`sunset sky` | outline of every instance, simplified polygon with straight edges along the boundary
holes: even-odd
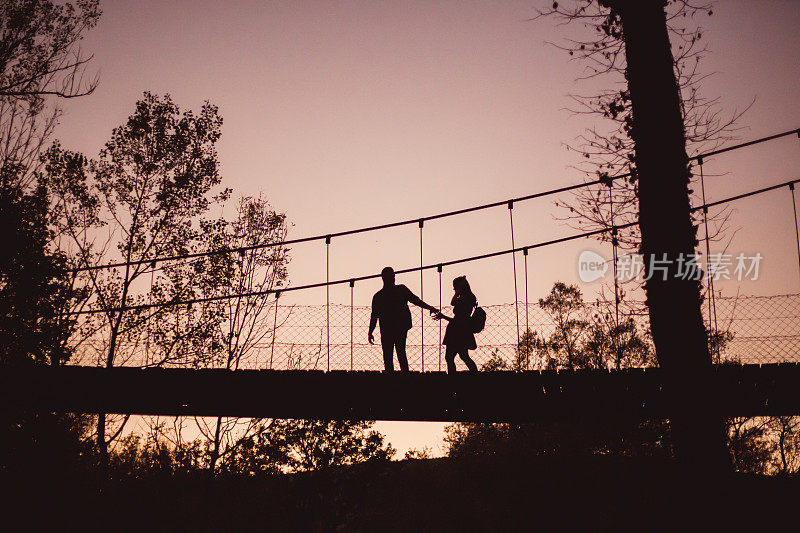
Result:
[[[225,122],[219,148],[223,183],[242,195],[263,195],[292,222],[289,238],[328,233],[467,207],[576,183],[583,178],[569,167],[577,162],[575,153],[563,148],[593,123],[568,113],[569,93],[590,92],[592,85],[577,80],[584,66],[550,45],[581,29],[557,27],[553,20],[529,20],[549,2],[526,1],[312,2],[103,1],[101,22],[82,42],[101,78],[94,95],[62,103],[65,113],[56,135],[66,147],[95,157],[112,130],[130,115],[143,92],[170,93],[180,108],[198,109],[205,99],[218,106]],[[740,142],[800,127],[800,3],[794,0],[752,1],[715,1],[713,16],[700,20],[710,51],[701,68],[712,75],[702,87],[707,97],[720,97],[724,114],[754,104],[741,120]],[[791,199],[786,189],[735,204],[728,252],[764,255],[760,281],[720,284],[725,294],[776,294],[800,292]],[[706,193],[710,201],[800,177],[800,139],[789,137],[709,161]],[[507,210],[497,209],[429,223],[425,227],[425,263],[433,263],[511,247]],[[411,267],[419,264],[418,227],[414,226],[334,240],[331,249],[331,279],[378,273],[383,266]],[[531,297],[542,297],[556,280],[577,282],[577,255],[588,248],[610,257],[608,246],[590,240],[531,253],[529,278]],[[514,301],[511,257],[507,256],[445,271],[444,299],[450,300],[450,279],[465,273],[484,304]],[[516,245],[526,245],[575,233],[553,217],[563,216],[549,198],[515,206]],[[294,247],[289,273],[292,286],[325,280],[324,245],[318,242]],[[409,446],[438,445],[441,425],[382,425],[401,454]],[[324,304],[324,289],[292,294],[292,302]],[[356,304],[367,305],[380,281],[356,285]],[[439,298],[434,270],[425,276],[425,297],[433,304]],[[350,302],[347,285],[331,291],[334,302]],[[419,292],[418,273],[398,279]],[[599,284],[582,286],[591,295]]]

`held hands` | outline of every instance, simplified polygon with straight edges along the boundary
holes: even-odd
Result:
[[[368,341],[370,345],[374,344],[374,339],[373,332],[369,332],[368,335]]]

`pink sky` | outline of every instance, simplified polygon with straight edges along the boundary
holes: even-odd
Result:
[[[113,128],[125,120],[144,91],[171,94],[180,107],[197,109],[205,99],[219,106],[225,121],[219,148],[224,183],[243,195],[263,194],[294,223],[289,237],[327,233],[452,210],[575,183],[582,177],[569,168],[576,156],[562,147],[591,123],[568,114],[568,94],[588,91],[589,85],[575,81],[583,67],[545,42],[561,40],[567,33],[549,20],[528,21],[545,2],[314,2],[116,1],[103,3],[103,17],[82,45],[100,71],[100,86],[92,96],[63,103],[66,114],[56,134],[65,146],[95,156]],[[742,121],[741,141],[800,127],[800,10],[796,1],[717,1],[713,16],[701,20],[711,52],[704,62],[704,71],[717,73],[704,85],[708,97],[720,96],[728,112],[756,101]],[[780,191],[736,204],[732,225],[738,229],[728,250],[763,254],[761,281],[721,284],[725,293],[768,294],[800,292],[789,192]],[[723,175],[707,179],[707,198],[712,200],[800,177],[800,140],[792,137],[710,161],[706,169]],[[506,208],[426,224],[424,262],[437,262],[510,247]],[[377,272],[387,263],[401,269],[419,264],[418,228],[412,227],[334,240],[331,258],[332,279]],[[610,256],[606,245],[584,241],[531,254],[530,293],[535,299],[545,294],[556,280],[577,282],[576,255],[588,247]],[[445,272],[445,299],[450,299],[449,279],[466,273],[479,299],[486,304],[513,301],[510,256]],[[525,245],[574,233],[552,217],[558,213],[548,198],[515,207],[516,244]],[[293,286],[324,280],[324,247],[318,243],[295,247],[289,275]],[[390,438],[399,449],[438,443],[441,425],[386,425]],[[379,281],[356,286],[356,304],[367,304]],[[324,303],[324,289],[291,296],[299,303]],[[431,303],[437,300],[435,271],[425,277],[425,296]],[[333,301],[349,303],[349,288],[332,289]],[[419,274],[400,279],[418,292]],[[597,285],[582,287],[592,295]]]

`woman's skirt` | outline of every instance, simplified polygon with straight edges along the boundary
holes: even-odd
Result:
[[[472,328],[471,320],[468,316],[464,318],[455,318],[450,321],[446,329],[445,335],[443,339],[443,344],[458,352],[468,349],[474,349],[477,347],[475,337]]]

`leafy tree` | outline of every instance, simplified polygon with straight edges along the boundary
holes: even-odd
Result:
[[[211,318],[218,309],[214,306],[158,306],[151,308],[130,308],[140,304],[166,303],[198,296],[204,271],[191,262],[179,261],[160,267],[147,262],[153,256],[186,254],[202,243],[203,234],[194,223],[210,206],[209,190],[220,183],[215,145],[220,136],[221,118],[213,105],[206,103],[197,115],[190,111],[182,113],[169,96],[159,97],[146,92],[126,123],[113,130],[111,138],[94,161],[55,146],[48,152],[47,182],[53,193],[52,209],[57,217],[64,248],[78,258],[92,292],[92,302],[104,312],[91,316],[86,326],[96,332],[96,361],[106,367],[135,363],[145,345],[147,360],[139,360],[138,364],[159,365],[176,362],[188,364],[207,353],[205,349],[213,337]],[[98,417],[97,440],[102,462],[107,458],[106,416],[101,413]],[[123,265],[114,269],[92,269],[96,264],[117,261]]]
[[[237,442],[229,448],[229,452],[220,455],[215,470],[219,474],[252,476],[327,469],[372,460],[389,460],[396,450],[384,442],[384,436],[371,429],[373,421],[328,421],[263,419],[254,421],[255,430],[241,434]],[[209,470],[213,442],[208,439],[196,439],[189,442],[172,440],[166,437],[163,425],[155,425],[145,437],[133,434],[122,438],[110,455],[110,469],[117,474],[138,477],[155,474],[174,474]]]
[[[599,369],[610,368],[621,368],[654,366],[655,362],[650,342],[642,332],[633,317],[629,316],[618,319],[610,309],[601,309],[598,302],[598,308],[592,317],[587,334],[582,345],[586,367]]]
[[[91,58],[82,56],[77,46],[85,31],[94,26],[100,15],[96,0],[82,0],[75,5],[44,0],[7,0],[0,5],[0,223],[4,229],[4,248],[0,263],[0,337],[4,338],[0,352],[0,364],[62,364],[74,354],[75,344],[71,339],[76,330],[76,320],[60,315],[64,310],[86,304],[88,294],[78,286],[76,276],[66,273],[71,258],[57,249],[54,242],[58,235],[52,225],[49,190],[37,175],[42,165],[40,156],[50,137],[59,115],[48,96],[75,97],[91,93],[97,85],[97,78],[84,82],[84,69]],[[23,404],[3,409],[0,416],[1,436],[0,468],[39,468],[64,471],[85,453],[86,426],[91,417],[59,413],[27,413]]]
[[[589,318],[590,307],[583,300],[580,290],[575,286],[556,282],[548,295],[538,301],[548,313],[556,326],[548,338],[527,329],[519,338],[514,362],[509,363],[495,350],[482,368],[483,371],[518,371],[524,369],[528,354],[535,351],[543,355],[547,363],[544,368],[552,370],[562,366],[573,369],[588,368],[604,369],[615,367],[618,360],[625,367],[654,365],[649,341],[631,316],[624,316],[618,323],[607,309],[608,303],[595,305],[595,314]],[[547,421],[524,424],[494,423],[454,423],[445,428],[445,440],[450,456],[506,454],[572,454],[667,455],[671,453],[669,429],[663,420],[650,420],[639,423],[620,422],[612,420],[569,421]]]
[[[430,459],[433,457],[431,448],[427,446],[423,446],[423,448],[421,449],[410,448],[405,454],[404,459],[407,460]]]
[[[772,471],[780,475],[784,475],[797,473],[800,468],[800,417],[792,416],[779,416],[768,419],[767,426],[773,435],[774,449],[771,462]]]
[[[52,131],[56,116],[41,120],[49,96],[76,97],[91,93],[97,85],[97,78],[85,84],[82,76],[91,57],[84,57],[77,46],[84,33],[95,25],[100,15],[97,0],[83,0],[74,5],[70,3],[58,5],[48,0],[11,0],[1,3],[0,12],[0,217],[8,239],[0,265],[0,330],[5,340],[0,359],[4,362],[32,359],[41,363],[59,364],[69,358],[72,348],[66,344],[75,321],[58,317],[68,304],[83,300],[86,295],[75,289],[75,277],[65,274],[69,258],[53,248],[55,236],[49,211],[49,190],[37,177],[41,162],[40,154]]]
[[[728,434],[727,445],[733,468],[739,472],[765,474],[772,454],[769,448],[769,441],[767,435],[767,421],[760,417],[738,417],[727,420]]]
[[[73,297],[65,270],[66,261],[64,256],[51,250],[52,233],[48,227],[48,200],[46,190],[41,186],[31,193],[23,191],[15,176],[7,178],[5,174],[13,171],[7,166],[0,170],[0,221],[5,231],[5,246],[0,262],[0,335],[4,340],[0,349],[0,362],[8,364],[18,364],[25,361],[57,365],[67,360],[72,353],[66,343],[71,329],[70,323],[57,317],[66,301]]]
[[[143,477],[165,475],[187,474],[198,471],[202,468],[203,446],[199,440],[173,445],[156,433],[151,433],[144,437],[134,434],[130,434],[120,439],[114,451],[110,455],[108,470],[118,477]]]
[[[90,94],[98,84],[96,78],[87,84],[83,82],[83,70],[91,58],[82,55],[77,45],[86,30],[91,29],[97,22],[101,13],[98,6],[99,0],[79,0],[75,3],[57,4],[50,0],[6,0],[0,10],[0,20],[3,46],[0,50],[0,63],[2,70],[0,81],[0,95],[34,99],[40,101],[43,96],[52,95],[68,98]]]
[[[559,365],[572,369],[584,366],[584,355],[580,349],[581,341],[588,324],[584,317],[584,305],[581,292],[576,286],[569,286],[561,282],[556,282],[548,295],[544,298],[539,299],[539,306],[548,314],[555,324],[555,330],[543,344],[543,348],[548,360],[548,367]]]
[[[270,427],[271,445],[283,450],[286,455],[286,466],[293,471],[304,471],[319,470],[371,460],[389,460],[396,451],[390,444],[385,444],[383,435],[376,431],[370,429],[375,421],[299,420],[275,420]]]
[[[34,173],[40,169],[39,155],[43,151],[60,114],[57,107],[46,113],[48,97],[72,98],[91,94],[98,85],[98,77],[87,79],[85,75],[91,56],[84,56],[78,45],[84,34],[96,25],[101,13],[98,6],[98,0],[81,0],[77,2],[56,3],[51,0],[4,0],[0,6],[0,129],[0,167],[15,165],[18,169],[17,180],[26,192],[36,187]]]
[[[515,350],[515,358],[513,370],[527,370],[530,368],[531,360],[537,353],[543,349],[544,341],[537,333],[527,328],[518,340]]]
[[[210,236],[211,249],[240,250],[233,253],[208,256],[207,260],[216,263],[203,268],[208,272],[217,272],[221,279],[214,278],[203,284],[205,296],[225,296],[230,297],[219,302],[219,314],[212,322],[214,334],[217,338],[215,356],[208,364],[235,371],[268,335],[274,335],[273,311],[278,297],[270,292],[281,288],[287,280],[287,249],[283,246],[264,247],[264,245],[284,242],[287,231],[285,215],[276,213],[264,199],[247,197],[240,200],[237,207],[235,219],[231,221],[223,220],[205,221],[201,224],[204,234]],[[234,452],[235,447],[243,442],[243,437],[259,429],[260,420],[218,417],[212,421],[197,418],[197,424],[201,432],[210,442],[210,468],[213,472],[220,456]]]

